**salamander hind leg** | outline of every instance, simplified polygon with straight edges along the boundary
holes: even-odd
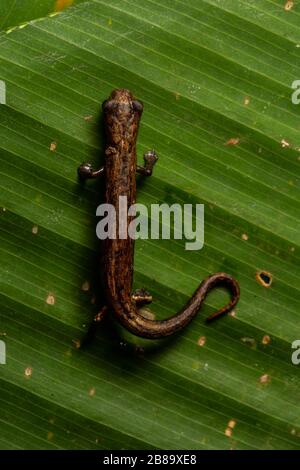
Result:
[[[133,302],[139,307],[142,307],[143,305],[150,304],[152,301],[152,297],[150,293],[144,289],[138,289],[133,292],[131,297]]]
[[[151,176],[153,171],[153,168],[156,163],[158,159],[158,157],[157,153],[153,150],[148,150],[144,155],[144,159],[145,163],[144,166],[137,166],[137,172],[142,175],[147,176]]]

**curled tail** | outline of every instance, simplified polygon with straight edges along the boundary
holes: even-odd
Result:
[[[118,319],[123,326],[132,333],[138,336],[151,339],[156,339],[168,336],[179,331],[187,325],[194,318],[201,306],[207,294],[214,288],[218,286],[222,286],[227,288],[231,295],[231,299],[229,303],[209,316],[205,321],[209,322],[224,314],[229,312],[238,302],[240,294],[239,286],[236,280],[231,276],[225,273],[216,273],[204,279],[187,303],[180,311],[173,316],[165,320],[150,320],[145,318],[139,314],[137,308],[130,302],[121,300],[114,303],[114,307],[115,313]]]

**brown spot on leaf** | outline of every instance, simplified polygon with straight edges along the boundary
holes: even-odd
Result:
[[[248,241],[249,237],[246,233],[243,233],[241,236],[242,240],[247,241]]]
[[[54,433],[50,431],[51,432],[48,432],[47,436],[47,440],[51,441],[53,439],[54,435]]]
[[[57,143],[54,141],[52,142],[51,143],[49,148],[51,152],[55,152],[57,147]]]
[[[35,224],[32,228],[32,234],[36,235],[38,232],[38,226],[36,225]]]
[[[230,437],[232,436],[232,429],[228,427],[225,429],[225,436]]]
[[[204,346],[206,342],[206,338],[205,336],[201,336],[201,338],[200,336],[197,342],[198,346],[202,347]]]
[[[230,146],[234,146],[238,144],[239,144],[240,140],[238,137],[233,137],[229,139],[225,144],[225,145]]]
[[[271,378],[268,374],[264,374],[259,378],[259,382],[262,384],[267,384],[271,382]]]
[[[271,339],[269,335],[264,335],[262,339],[262,344],[267,345],[270,343]]]
[[[89,391],[89,396],[91,397],[95,396],[96,392],[96,391],[95,387],[92,387]]]
[[[49,293],[46,299],[46,303],[49,305],[53,306],[55,303],[55,298],[54,294],[50,293]]]
[[[289,11],[293,8],[294,4],[294,1],[292,0],[287,0],[284,7],[285,11]]]
[[[84,116],[84,120],[88,122],[91,121],[92,121],[93,117],[92,115],[87,115],[89,116]]]
[[[261,270],[256,272],[256,276],[255,276],[258,283],[264,287],[268,288],[271,286],[273,279],[273,277],[271,273],[270,272]]]
[[[234,429],[235,425],[236,425],[236,421],[233,419],[231,419],[228,423],[228,424],[227,426],[232,429]]]
[[[33,371],[32,367],[28,366],[29,367],[25,368],[24,374],[26,378],[28,378],[32,376]]]
[[[245,106],[249,105],[250,101],[250,97],[248,96],[247,95],[244,99],[244,104]]]
[[[88,280],[87,280],[85,281],[84,281],[81,287],[81,290],[85,292],[88,292],[90,289],[90,284]]]

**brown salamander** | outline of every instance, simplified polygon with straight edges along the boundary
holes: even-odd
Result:
[[[149,293],[141,289],[132,294],[134,247],[134,240],[128,236],[123,238],[118,237],[119,229],[117,225],[117,235],[115,239],[108,238],[104,240],[103,265],[106,300],[107,304],[96,318],[101,319],[103,314],[108,310],[113,312],[118,320],[127,330],[140,337],[156,339],[168,336],[184,328],[195,316],[209,291],[216,286],[225,286],[231,294],[231,302],[208,317],[206,321],[210,321],[228,312],[237,304],[240,294],[238,282],[231,276],[225,273],[216,273],[203,280],[186,305],[176,315],[164,320],[151,320],[144,317],[140,314],[138,308],[144,304],[152,301]],[[83,163],[78,170],[79,177],[83,179],[96,177],[102,173],[105,177],[105,202],[114,206],[116,210],[117,220],[119,220],[119,196],[126,196],[128,208],[136,202],[136,172],[149,177],[158,158],[154,150],[144,154],[144,166],[137,166],[136,145],[139,123],[143,110],[143,104],[134,98],[130,91],[125,89],[113,90],[108,100],[103,103],[104,122],[106,137],[105,166],[94,171],[90,163]],[[128,225],[133,217],[128,216]]]

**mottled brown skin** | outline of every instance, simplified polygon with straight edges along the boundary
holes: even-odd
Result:
[[[135,335],[146,338],[155,339],[165,337],[177,332],[186,326],[198,312],[208,292],[216,286],[225,286],[231,294],[231,301],[225,306],[207,318],[208,322],[230,311],[237,303],[240,295],[238,282],[227,273],[217,273],[205,278],[185,306],[173,316],[165,320],[149,320],[139,314],[138,306],[152,301],[149,293],[141,289],[132,294],[134,246],[134,240],[128,237],[124,239],[118,238],[104,240],[103,261],[106,300],[107,304],[97,316],[100,321],[107,310],[113,311],[119,322],[128,330]],[[136,171],[146,176],[150,176],[158,157],[154,151],[147,152],[144,156],[145,163],[144,167],[137,167],[136,150],[136,143],[140,118],[143,111],[142,103],[134,99],[130,91],[123,89],[112,91],[110,98],[103,103],[104,120],[107,143],[105,154],[105,167],[94,171],[90,164],[86,163],[79,166],[78,173],[81,179],[92,178],[105,173],[106,185],[105,202],[115,206],[118,220],[119,196],[127,196],[128,207],[136,202]],[[117,235],[119,229],[117,221]]]

